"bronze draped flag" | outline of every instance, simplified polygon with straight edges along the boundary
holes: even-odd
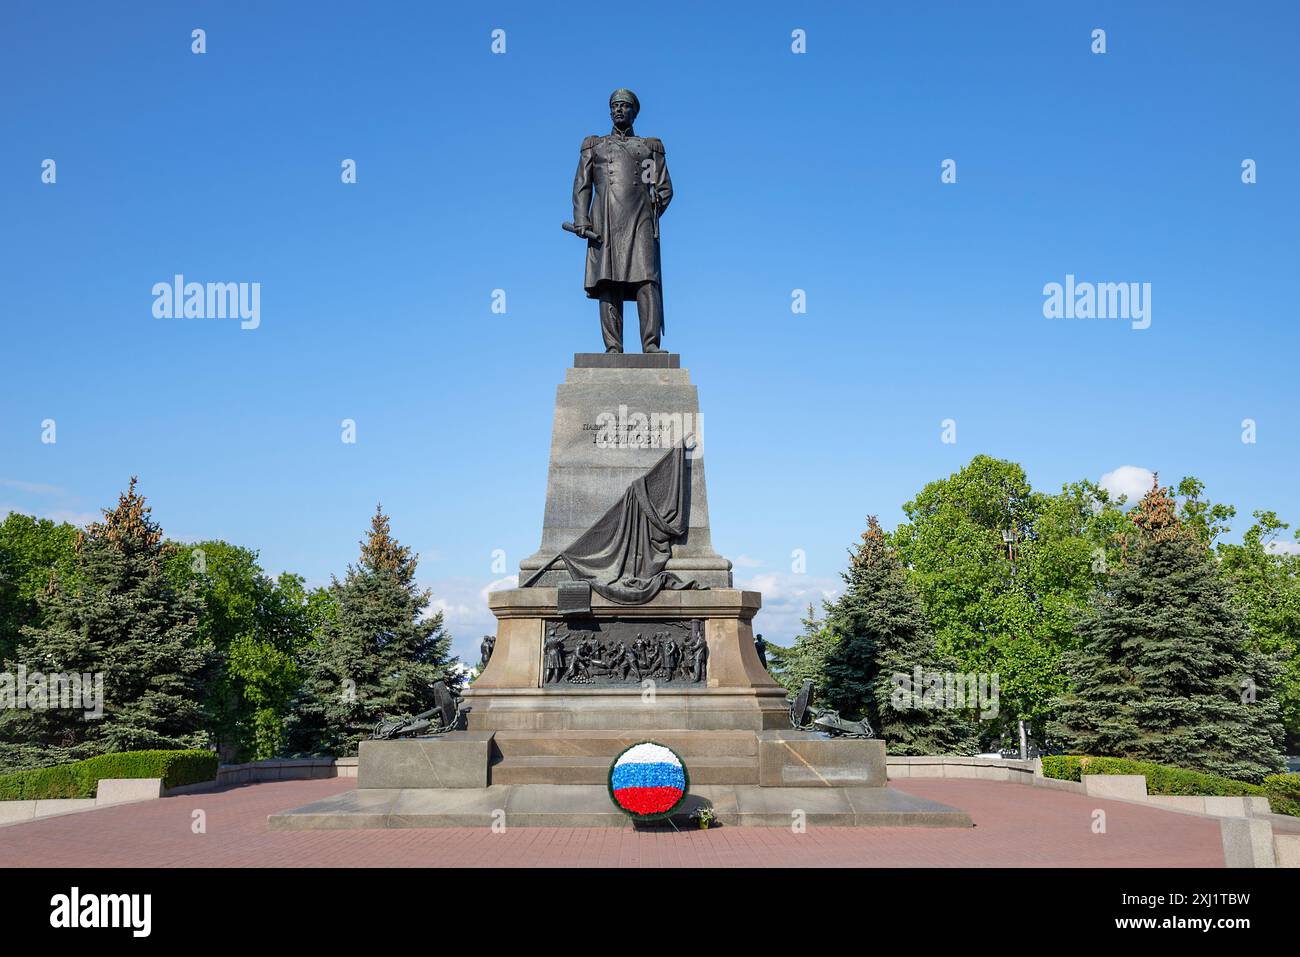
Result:
[[[623,604],[641,604],[649,601],[664,588],[685,589],[701,587],[694,581],[685,581],[664,569],[671,554],[671,544],[686,532],[688,516],[685,446],[680,442],[627,488],[620,500],[570,545],[534,573],[521,587],[530,587],[559,561],[576,581],[589,581],[593,589],[608,600]]]

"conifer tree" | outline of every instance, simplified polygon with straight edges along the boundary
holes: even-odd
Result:
[[[77,537],[73,580],[55,575],[42,599],[42,624],[23,627],[21,643],[10,669],[23,665],[30,682],[34,674],[103,675],[102,717],[88,718],[82,708],[47,707],[12,710],[0,714],[0,763],[11,768],[49,765],[115,751],[201,747],[206,743],[201,706],[201,683],[211,652],[197,633],[201,601],[191,589],[177,590],[163,571],[168,549],[133,476],[115,509],[104,511],[104,521],[92,524]]]
[[[797,693],[805,679],[811,679],[820,688],[824,680],[824,669],[826,657],[832,646],[833,638],[824,621],[817,618],[814,607],[810,604],[805,615],[801,620],[803,630],[795,639],[791,646],[785,647],[768,642],[766,652],[773,677],[792,693]]]
[[[452,690],[458,689],[459,676],[450,653],[451,637],[444,631],[442,612],[424,617],[432,595],[414,582],[418,556],[392,538],[389,519],[378,506],[367,537],[361,544],[360,561],[348,567],[344,582],[334,581],[331,587],[333,609],[321,626],[317,640],[308,651],[304,665],[307,675],[290,732],[297,749],[314,753],[355,754],[359,741],[368,736],[383,717],[409,716],[433,707],[433,682],[443,679]]]
[[[908,581],[901,563],[873,515],[859,545],[851,552],[850,566],[842,575],[847,589],[828,608],[827,625],[833,640],[823,663],[825,703],[847,716],[865,716],[893,755],[974,754],[977,746],[972,711],[948,707],[946,700],[921,706],[922,688],[911,688],[917,666],[926,674],[955,672],[955,662],[938,654],[921,602]],[[916,694],[898,693],[905,687]]]
[[[1137,531],[1124,544],[1124,556],[1105,587],[1078,621],[1079,649],[1064,657],[1071,688],[1060,700],[1052,730],[1061,743],[1076,753],[1128,757],[1255,781],[1282,768],[1282,728],[1276,687],[1281,664],[1255,649],[1245,622],[1232,601],[1229,586],[1201,536],[1179,518],[1169,490],[1155,483],[1139,504],[1133,521]]]

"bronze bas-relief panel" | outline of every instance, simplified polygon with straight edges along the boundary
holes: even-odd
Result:
[[[708,649],[703,619],[683,620],[570,618],[544,622],[541,687],[548,688],[639,685],[646,680],[704,686],[707,676]]]

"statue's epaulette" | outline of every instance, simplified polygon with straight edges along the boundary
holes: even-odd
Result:
[[[596,135],[592,135],[585,137],[580,148],[583,150],[593,149],[600,137]]]
[[[659,138],[651,137],[646,137],[645,140],[649,148],[653,152],[662,154],[665,152],[663,144]]]

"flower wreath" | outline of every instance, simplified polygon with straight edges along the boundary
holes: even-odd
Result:
[[[650,821],[667,817],[676,811],[684,801],[689,787],[689,777],[685,766],[680,757],[671,749],[652,741],[646,741],[632,745],[619,754],[611,764],[608,779],[609,792],[615,805],[635,821]]]

